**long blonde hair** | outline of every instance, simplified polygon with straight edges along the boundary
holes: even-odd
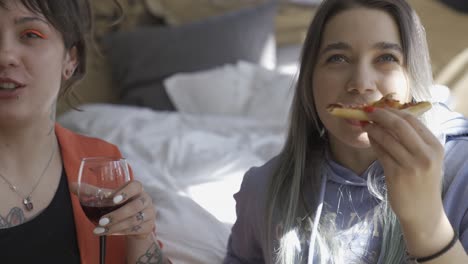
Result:
[[[301,236],[310,235],[311,227],[320,198],[320,183],[323,176],[323,169],[324,153],[328,145],[325,128],[318,117],[315,107],[312,85],[313,74],[317,59],[323,33],[326,24],[332,17],[345,10],[357,7],[364,7],[382,10],[391,15],[398,25],[405,59],[405,67],[410,81],[411,95],[414,100],[428,100],[430,96],[428,88],[432,85],[432,73],[424,28],[414,10],[403,0],[324,0],[320,6],[309,28],[302,52],[300,70],[291,109],[289,129],[285,144],[279,156],[278,166],[272,178],[268,188],[266,211],[266,230],[264,239],[268,247],[266,251],[272,253],[267,256],[267,263],[289,264],[302,262],[307,259],[302,250],[297,250],[297,237],[291,236],[291,232]],[[388,204],[385,193],[376,193],[377,187],[371,183],[369,188],[371,193],[375,194],[381,201],[380,219],[383,224],[383,240],[380,252],[382,259],[387,263],[405,263],[405,246],[398,221],[395,215]],[[305,184],[312,187],[312,208],[307,208],[303,190]],[[298,223],[297,219],[305,219],[306,226]],[[281,223],[281,229],[275,229],[277,223]],[[318,246],[322,247],[327,244],[319,241]]]

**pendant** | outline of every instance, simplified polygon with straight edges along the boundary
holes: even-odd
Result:
[[[33,204],[30,197],[29,196],[27,197],[24,199],[23,198],[23,203],[27,211],[29,211],[33,210],[34,206],[33,208]]]

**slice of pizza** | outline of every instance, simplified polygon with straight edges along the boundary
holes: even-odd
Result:
[[[382,108],[389,107],[401,110],[417,116],[421,115],[432,107],[432,103],[425,101],[419,102],[415,102],[401,103],[397,100],[393,99],[393,94],[388,94],[377,101],[370,104],[350,105],[336,103],[328,105],[327,109],[332,115],[343,118],[364,121],[369,121],[368,117],[364,109],[369,106]]]

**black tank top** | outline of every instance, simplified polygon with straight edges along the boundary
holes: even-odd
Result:
[[[23,224],[10,228],[0,229],[0,263],[5,264],[18,264],[41,263],[80,264],[80,259],[76,236],[71,200],[65,170],[63,170],[57,191],[50,204],[47,208],[33,219]]]

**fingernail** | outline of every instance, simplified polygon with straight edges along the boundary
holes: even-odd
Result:
[[[375,107],[371,106],[365,106],[363,109],[365,112],[370,113],[374,112],[375,111]]]
[[[102,234],[108,231],[107,230],[107,229],[103,227],[96,227],[93,231],[93,233],[97,235]]]
[[[105,226],[109,224],[110,223],[110,219],[106,217],[102,218],[99,220],[99,225],[101,226]]]
[[[122,194],[115,196],[113,199],[114,204],[118,204],[124,200],[124,195]]]

